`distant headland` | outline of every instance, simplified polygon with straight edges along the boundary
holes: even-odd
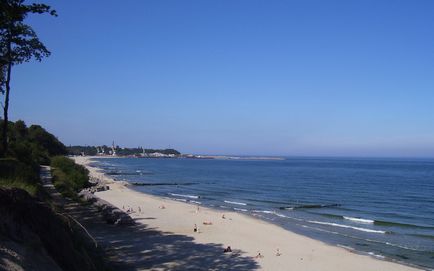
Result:
[[[198,159],[210,159],[233,160],[284,160],[283,157],[255,156],[211,155],[206,155],[184,154],[181,153],[175,149],[170,148],[166,149],[148,149],[140,147],[132,148],[115,146],[113,143],[112,146],[103,145],[99,146],[71,146],[67,147],[68,154],[76,156],[90,156],[113,157],[147,158],[175,158]]]
[[[157,158],[175,158],[181,156],[180,152],[174,149],[146,149],[141,147],[131,148],[116,146],[114,144],[111,146],[104,145],[98,146],[71,146],[67,147],[68,152],[70,155],[93,156],[106,156],[129,157]]]

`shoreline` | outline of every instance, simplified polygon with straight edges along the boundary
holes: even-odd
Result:
[[[74,157],[75,162],[88,168],[91,177],[110,187],[108,191],[96,192],[95,195],[121,209],[125,210],[129,208],[134,209],[130,216],[138,222],[161,231],[174,234],[181,234],[194,238],[195,242],[203,244],[221,244],[221,251],[228,246],[241,255],[251,257],[257,262],[260,270],[287,270],[289,265],[292,269],[315,270],[424,270],[387,259],[380,259],[341,247],[332,245],[292,232],[272,223],[248,215],[235,212],[228,212],[178,201],[167,198],[142,193],[128,187],[128,182],[115,181],[97,168],[89,166],[91,159],[96,157]],[[199,228],[200,234],[193,231],[195,223]],[[211,222],[213,225],[204,225],[203,222]],[[263,257],[256,258],[259,252]],[[275,256],[278,252],[281,256]],[[225,218],[221,218],[224,213]],[[171,264],[176,266],[176,262]]]

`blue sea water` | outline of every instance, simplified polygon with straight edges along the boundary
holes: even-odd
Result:
[[[228,160],[182,159],[146,159],[132,158],[114,159],[100,158],[95,160],[95,164],[117,180],[124,180],[137,184],[133,187],[142,192],[221,209],[242,212],[277,224],[289,230],[315,238],[334,245],[338,245],[377,257],[430,269],[434,268],[434,159],[367,159],[345,158],[286,158],[282,160]]]

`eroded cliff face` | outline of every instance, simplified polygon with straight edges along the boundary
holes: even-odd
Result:
[[[101,269],[95,266],[89,253],[91,245],[74,226],[68,219],[56,214],[48,204],[30,196],[26,191],[19,189],[6,189],[0,188],[0,269],[9,270],[97,270]]]
[[[28,244],[20,242],[9,240],[5,240],[1,239],[0,242],[0,270],[14,270],[18,271],[31,270],[38,270],[58,271],[62,270],[57,264],[46,252],[43,248],[41,244]]]

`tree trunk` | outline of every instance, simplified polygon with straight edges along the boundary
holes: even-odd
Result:
[[[9,43],[8,46],[8,54],[7,75],[6,79],[5,100],[4,106],[3,131],[2,137],[3,141],[2,143],[3,149],[3,155],[5,156],[7,155],[8,147],[8,137],[7,139],[8,131],[8,113],[9,103],[10,85],[11,73],[12,69],[11,52],[11,43]]]

